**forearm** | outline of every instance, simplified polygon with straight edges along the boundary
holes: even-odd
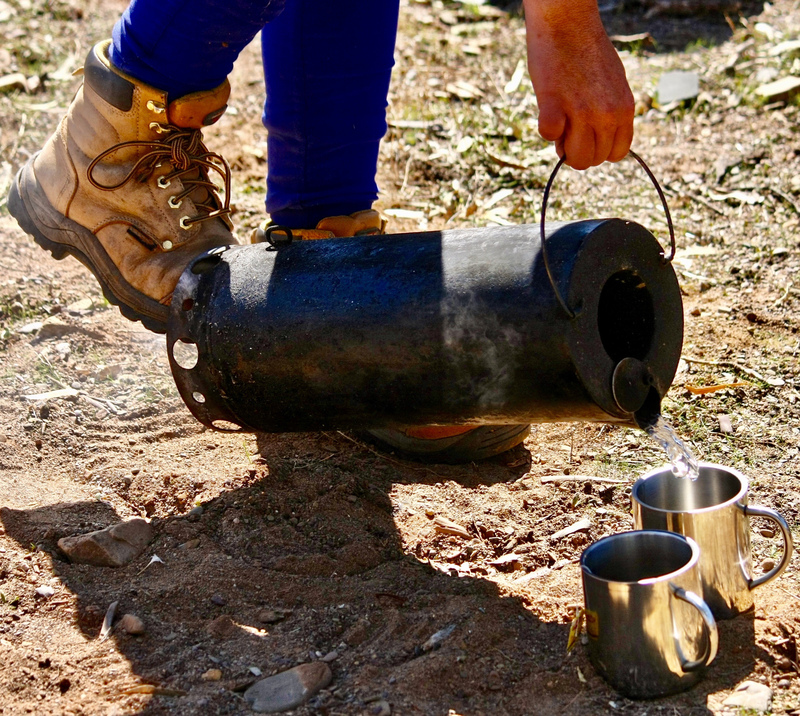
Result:
[[[523,0],[525,9],[529,73],[540,105],[539,129],[544,138],[555,142],[560,155],[566,153],[568,163],[576,168],[585,168],[607,160],[618,161],[627,153],[632,135],[633,98],[627,83],[623,66],[604,29],[595,0]]]

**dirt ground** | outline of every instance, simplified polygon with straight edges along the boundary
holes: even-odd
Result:
[[[773,690],[772,714],[800,713],[797,641],[800,634],[800,589],[796,556],[782,578],[758,590],[754,612],[720,624],[720,653],[704,680],[687,694],[639,703],[620,697],[593,670],[582,645],[566,654],[570,617],[582,600],[578,559],[590,541],[631,528],[629,486],[637,476],[664,462],[664,454],[639,430],[595,424],[538,424],[524,445],[499,458],[464,466],[421,465],[378,451],[350,433],[233,435],[208,431],[193,419],[176,392],[165,356],[165,339],[125,320],[104,301],[91,275],[73,260],[55,262],[18,229],[0,201],[0,714],[245,714],[242,690],[257,678],[325,657],[334,680],[296,714],[568,714],[718,714],[731,691],[746,678],[762,682]],[[783,75],[800,75],[796,49],[777,49],[800,32],[800,3],[779,0],[767,7],[745,6],[740,14],[676,17],[631,4],[604,14],[610,35],[651,34],[618,42],[640,108],[634,145],[663,183],[675,220],[686,323],[684,357],[663,409],[699,458],[736,467],[751,479],[752,501],[780,510],[799,538],[800,162],[797,104],[784,98],[761,99],[755,88]],[[380,160],[381,207],[391,218],[393,230],[538,222],[541,193],[555,157],[535,133],[535,102],[521,67],[523,32],[520,16],[492,6],[421,0],[403,4],[387,136]],[[22,72],[29,86],[0,93],[0,190],[4,198],[13,174],[52,130],[80,81],[70,75],[93,42],[106,37],[122,3],[0,0],[0,76]],[[266,139],[260,125],[261,75],[257,42],[242,55],[232,78],[231,111],[205,135],[211,148],[225,155],[233,166],[235,219],[244,234],[262,218]],[[654,191],[634,162],[559,174],[548,219],[620,216],[641,222],[664,240],[664,219]],[[59,538],[98,529],[135,515],[152,519],[157,536],[135,561],[118,569],[70,564],[56,546]],[[698,73],[701,93],[694,101],[663,107],[654,104],[659,76],[674,68]],[[114,601],[143,620],[146,633],[98,638],[103,616]],[[778,557],[779,541],[754,519],[754,564]],[[448,518],[466,528],[468,539],[437,532],[435,517]],[[592,526],[556,541],[551,535],[585,517]],[[32,395],[73,387],[78,393],[65,398],[31,399]],[[436,650],[421,649],[432,634],[454,627]],[[736,382],[745,385],[704,393],[697,387]],[[220,681],[201,679],[210,669],[220,669]],[[36,596],[39,586],[54,587],[53,597]],[[565,483],[541,480],[558,474],[574,477]]]

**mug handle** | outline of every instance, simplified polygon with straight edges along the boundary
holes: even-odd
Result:
[[[789,526],[783,517],[778,513],[772,509],[756,505],[739,505],[746,516],[766,517],[777,524],[782,534],[784,546],[782,559],[774,568],[765,574],[757,578],[748,580],[748,585],[751,590],[766,583],[779,576],[787,567],[791,558],[793,550],[793,542]]]
[[[693,606],[701,614],[706,632],[706,647],[700,658],[694,661],[685,660],[679,649],[679,656],[683,671],[688,672],[695,671],[710,664],[717,655],[718,645],[718,632],[715,620],[707,604],[694,592],[685,590],[670,583],[671,591],[676,598]]]

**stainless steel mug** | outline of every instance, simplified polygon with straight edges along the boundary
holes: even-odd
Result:
[[[581,560],[589,657],[596,670],[618,691],[631,698],[652,698],[680,692],[691,687],[701,678],[703,670],[716,657],[718,642],[717,627],[711,611],[699,595],[701,582],[698,570],[699,549],[693,540],[671,532],[646,530],[618,533],[599,540],[584,550]]]
[[[654,470],[637,481],[631,490],[635,528],[669,530],[694,539],[701,551],[699,570],[703,584],[703,596],[717,619],[731,618],[753,607],[752,589],[779,576],[789,563],[793,549],[791,533],[785,520],[775,511],[764,507],[748,505],[748,480],[733,469],[709,463],[700,463],[699,477],[694,481],[675,477],[669,466]],[[752,572],[749,519],[750,515],[768,518],[776,524],[783,536],[783,553],[778,565],[764,575],[754,578]]]

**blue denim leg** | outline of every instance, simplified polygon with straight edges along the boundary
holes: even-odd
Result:
[[[263,119],[268,132],[267,210],[274,222],[294,228],[312,227],[325,216],[350,213],[370,207],[377,197],[376,171],[379,144],[386,131],[386,100],[393,64],[399,5],[399,0],[286,0],[284,12],[262,30],[262,44],[267,94]]]
[[[113,64],[124,72],[147,84],[166,91],[174,98],[197,91],[212,89],[220,85],[229,74],[238,55],[263,27],[281,12],[286,0],[133,0],[113,29],[110,57]]]
[[[111,60],[122,71],[150,85],[167,91],[173,98],[220,85],[229,74],[239,53],[261,29],[267,93],[263,119],[268,131],[267,209],[274,221],[293,228],[312,227],[324,216],[350,213],[370,207],[377,197],[375,176],[379,144],[386,131],[385,111],[396,37],[399,0],[138,0],[134,0],[114,27]]]

